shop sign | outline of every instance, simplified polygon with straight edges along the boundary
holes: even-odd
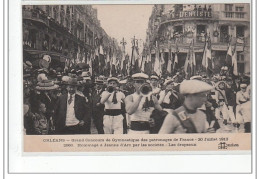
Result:
[[[172,19],[187,18],[212,18],[212,12],[210,11],[205,11],[201,10],[203,11],[182,11],[178,13],[172,14],[172,18],[171,16]]]

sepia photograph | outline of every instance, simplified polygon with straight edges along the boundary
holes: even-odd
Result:
[[[168,141],[160,138],[169,137],[171,142],[213,141],[217,142],[216,149],[241,148],[241,141],[250,151],[251,141],[251,102],[250,7],[250,3],[234,3],[230,4],[135,4],[107,5],[103,4],[83,5],[22,5],[23,89],[23,127],[25,147],[29,145],[26,151],[33,146],[40,148],[36,139],[41,139],[41,143],[51,145],[56,142],[69,142],[61,147],[75,147],[73,142],[85,142],[76,147],[90,147],[86,142],[96,142],[107,147],[129,147],[133,144],[111,144],[119,142],[135,142],[130,136],[139,136],[141,142]],[[154,147],[174,146],[175,144],[162,144],[155,143]],[[103,137],[119,136],[128,139],[113,138],[109,142]],[[203,134],[202,138],[192,138],[197,134]],[[228,143],[232,139],[236,139],[236,143]],[[197,147],[190,144],[180,146]],[[239,140],[237,136],[247,137]],[[28,144],[30,139],[36,142]],[[93,134],[96,138],[90,139]],[[59,138],[54,136],[64,136]],[[216,136],[212,137],[215,132]]]
[[[64,179],[71,178],[71,174],[78,178],[82,177],[86,174],[178,174],[187,178],[209,178],[230,178],[232,174],[236,179],[253,178],[257,171],[257,64],[257,6],[255,0],[215,1],[198,0],[194,1],[160,0],[133,0],[129,1],[121,0],[71,0],[67,1],[57,0],[4,0],[4,36],[3,105],[3,137],[4,141],[3,152],[4,178],[20,177],[28,179],[36,176],[53,178],[60,173]]]

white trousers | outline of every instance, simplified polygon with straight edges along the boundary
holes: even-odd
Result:
[[[224,120],[228,120],[229,119],[228,110],[227,106],[224,104],[222,105],[218,108],[216,108],[215,114],[216,112],[216,117],[217,119],[221,119],[220,114],[221,111]]]
[[[251,121],[251,103],[249,102],[245,103],[242,104],[238,105],[237,104],[236,111],[236,119],[238,123],[252,122]]]
[[[151,132],[149,130],[139,131],[132,130],[130,129],[127,134],[148,134]]]
[[[232,122],[233,123],[237,122],[236,121],[235,114],[234,116],[233,106],[228,106],[228,112],[229,118]]]
[[[107,134],[123,134],[123,116],[121,115],[114,116],[104,115],[103,120],[104,118],[103,122],[104,126],[104,133]]]

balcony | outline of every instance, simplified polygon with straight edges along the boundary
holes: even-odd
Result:
[[[48,26],[49,24],[49,22],[46,15],[44,14],[43,13],[43,12],[37,10],[33,10],[23,9],[23,19],[27,19],[42,23]]]
[[[226,20],[230,20],[233,19],[231,20],[242,21],[249,21],[249,17],[248,13],[239,11],[222,11],[224,12],[220,12],[219,18],[223,20],[228,19]]]

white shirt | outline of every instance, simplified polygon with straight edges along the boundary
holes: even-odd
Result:
[[[112,93],[105,103],[104,102],[105,106],[105,109],[121,109],[121,103],[123,99],[124,101],[125,97],[124,93],[123,93],[119,91],[117,91],[116,95],[117,103],[115,104],[112,102],[113,98],[115,92],[112,92]],[[109,92],[107,91],[103,91],[101,95],[101,98],[103,98],[109,94]]]
[[[72,100],[70,104],[69,104],[70,94],[68,94],[67,103],[66,121],[66,126],[73,126],[78,124],[79,122],[80,121],[76,118],[75,113],[74,107],[75,99],[75,94],[72,95]]]
[[[238,92],[237,92],[236,96],[236,100],[237,104],[240,104],[240,100],[242,102],[244,102],[248,101],[248,96],[247,92],[244,92],[240,91]]]
[[[131,115],[130,116],[130,120],[133,121],[148,121],[150,120],[150,116],[152,112],[154,109],[154,107],[151,107],[145,111],[143,108],[143,106],[146,100],[146,97],[142,97],[142,98],[136,111]],[[138,99],[138,95],[139,94],[136,93],[132,94],[133,100],[134,101],[136,101]],[[150,95],[147,96],[149,101],[150,98],[151,92]]]
[[[162,99],[162,103],[164,103],[169,104],[170,102],[170,98],[169,98],[171,94],[170,90],[167,94],[165,94],[165,90],[164,90],[160,92],[159,96],[160,96],[159,100],[160,102]]]
[[[157,94],[162,90],[158,87],[152,89],[152,93]]]

